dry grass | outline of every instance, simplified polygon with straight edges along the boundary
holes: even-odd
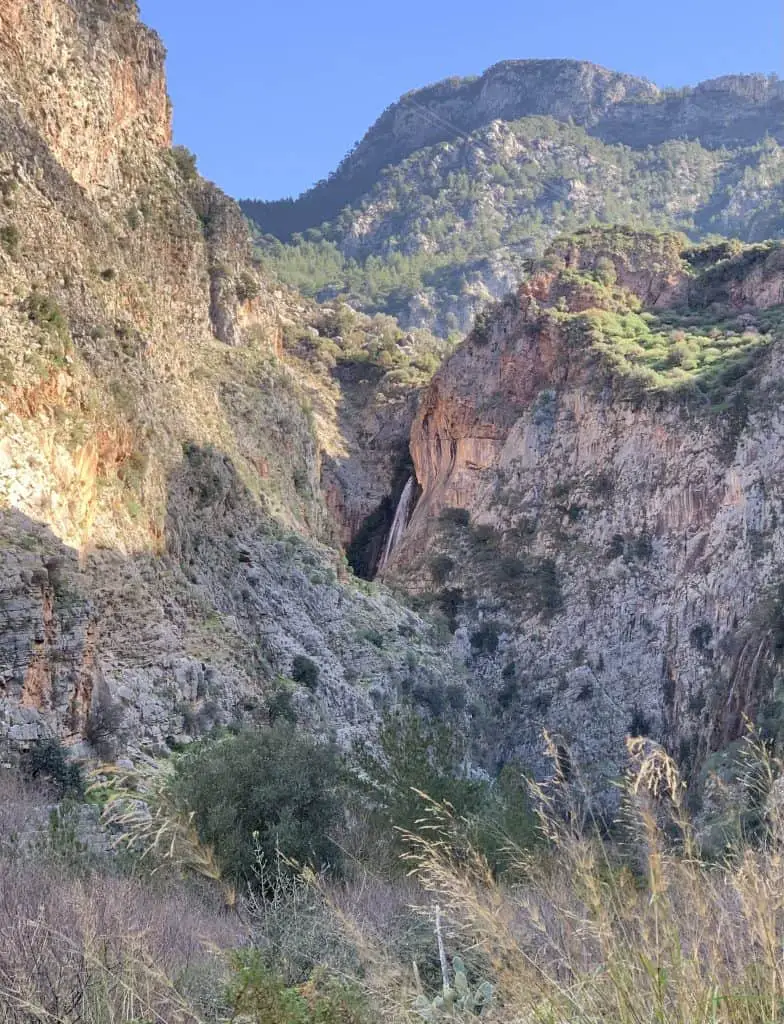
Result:
[[[159,882],[96,870],[74,871],[47,846],[47,807],[44,793],[29,790],[9,777],[0,777],[0,970],[0,1024],[114,1024],[141,1020],[154,1024],[180,1024],[215,1019],[226,975],[220,951],[234,947],[245,937],[236,919],[222,912],[219,903],[173,879]]]
[[[177,800],[172,784],[173,771],[171,762],[163,761],[129,768],[104,765],[94,772],[90,792],[101,794],[103,810],[102,818],[105,825],[115,830],[115,846],[122,846],[149,860],[152,873],[162,866],[173,867],[216,882],[221,882],[221,872],[212,849],[201,841],[194,820],[195,814]],[[227,903],[233,905],[237,894],[229,887],[225,887]]]
[[[494,1024],[777,1024],[784,1019],[784,792],[778,770],[761,748],[750,747],[750,775],[766,798],[767,839],[720,864],[703,861],[682,801],[684,790],[672,761],[649,741],[629,741],[630,772],[617,835],[607,841],[581,817],[564,779],[535,791],[547,844],[517,856],[513,874],[499,882],[480,855],[465,845],[465,832],[449,807],[428,802],[421,828],[407,835],[409,879],[378,877],[367,863],[354,862],[344,882],[274,871],[258,880],[264,899],[242,894],[235,911],[227,912],[213,879],[213,900],[162,873],[140,879],[103,872],[69,873],[45,851],[27,857],[25,840],[0,842],[0,1024],[131,1024],[192,1024],[233,1019],[220,1000],[225,978],[222,952],[250,943],[285,984],[304,992],[313,976],[324,971],[364,991],[371,1023],[404,1024],[417,1019],[417,995],[429,1021],[474,1019],[431,1003],[444,977],[453,978],[457,954],[465,958],[471,988],[485,978],[493,985],[493,1001],[481,1017]],[[29,791],[6,785],[0,795],[0,828],[5,836],[38,834],[45,816]],[[156,850],[172,850],[172,863],[186,865],[188,822],[176,807],[172,827]],[[440,957],[432,923],[436,906],[443,920],[444,956]],[[162,824],[139,819],[145,849]]]
[[[457,860],[447,837],[452,826],[449,807],[430,806],[430,821],[408,839],[410,868],[461,932],[463,947],[479,947],[490,965],[497,995],[491,1016],[498,1021],[556,1024],[769,1024],[784,1020],[784,860],[778,837],[784,837],[778,810],[770,807],[770,841],[764,849],[746,849],[734,862],[714,865],[702,862],[681,805],[682,787],[674,765],[660,750],[632,740],[632,765],[624,817],[631,830],[627,843],[611,846],[565,812],[562,788],[538,791],[543,827],[551,842],[550,853],[519,856],[517,884],[499,884],[479,854],[463,851]]]

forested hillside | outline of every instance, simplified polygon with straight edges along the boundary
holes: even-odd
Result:
[[[580,103],[586,87],[580,79],[564,81],[559,62],[518,62],[516,82],[549,73],[561,86],[537,104],[544,112],[529,113],[530,102],[475,104],[460,119],[438,90],[401,99],[396,117],[423,121],[424,131],[402,139],[387,125],[396,108],[390,108],[330,179],[294,201],[279,203],[242,202],[243,209],[257,227],[257,244],[265,265],[283,281],[320,299],[341,296],[359,309],[396,315],[404,327],[427,326],[443,337],[468,330],[473,314],[490,299],[502,297],[526,271],[526,262],[558,234],[589,225],[620,224],[684,231],[696,241],[717,234],[752,241],[778,236],[784,228],[784,153],[781,146],[781,86],[761,76],[722,80],[678,93],[661,93],[652,86],[620,104],[611,104],[600,120]],[[722,127],[715,110],[725,111]]]

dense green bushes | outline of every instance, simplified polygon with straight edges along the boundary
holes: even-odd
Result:
[[[59,740],[52,738],[39,740],[25,755],[22,764],[23,773],[31,780],[44,783],[51,786],[57,797],[82,797],[85,785],[81,767],[78,763],[70,759]]]
[[[320,672],[318,665],[311,659],[304,655],[296,655],[293,660],[292,664],[291,677],[294,681],[299,683],[313,691],[317,690]]]
[[[522,771],[510,766],[494,781],[474,767],[459,724],[465,715],[466,697],[463,685],[457,682],[441,689],[439,718],[424,716],[409,704],[386,716],[376,738],[340,757],[334,747],[314,739],[281,716],[270,725],[200,741],[150,773],[108,769],[92,789],[105,803],[104,820],[125,837],[119,841],[141,855],[222,880],[229,888],[249,886],[263,899],[270,895],[266,890],[302,864],[340,878],[346,866],[341,851],[372,848],[395,876],[405,833],[415,831],[433,803],[449,805],[460,825],[455,842],[480,848],[494,869],[503,870],[509,843],[526,847],[534,840],[536,829]],[[61,754],[50,752],[36,771],[63,777],[65,769]],[[147,806],[150,815],[138,813],[138,801]]]
[[[732,387],[738,383],[753,366],[756,358],[771,340],[769,334],[740,330],[733,322],[706,315],[703,326],[687,322],[680,326],[676,315],[661,317],[629,311],[620,313],[595,310],[581,316],[581,323],[593,348],[603,356],[614,373],[641,389],[666,392],[684,392],[702,394],[708,401],[721,402]]]
[[[23,307],[29,318],[32,322],[53,335],[64,337],[68,332],[68,323],[58,303],[52,296],[34,290],[24,302]]]
[[[0,245],[9,255],[13,257],[17,255],[20,238],[20,233],[15,224],[5,224],[0,227]]]
[[[428,721],[409,711],[402,710],[386,717],[379,734],[378,747],[357,750],[350,778],[370,816],[371,826],[394,848],[405,849],[405,834],[417,831],[429,808],[436,805],[448,805],[458,826],[450,840],[458,844],[469,843],[482,852],[494,869],[504,870],[511,847],[526,848],[537,840],[538,831],[522,770],[509,764],[492,783],[484,774],[470,771],[465,742],[458,727],[446,720]]]
[[[470,514],[468,510],[463,508],[449,507],[445,507],[440,513],[439,518],[442,523],[450,524],[458,526],[468,526],[470,523]]]
[[[252,879],[259,854],[273,862],[279,850],[286,858],[318,867],[328,864],[337,867],[340,854],[329,837],[339,818],[338,784],[340,771],[337,754],[331,746],[317,742],[282,718],[272,726],[198,744],[177,762],[173,786],[181,801],[193,811],[201,839],[212,846],[226,876],[239,882]]]
[[[299,986],[287,986],[283,978],[268,966],[257,950],[251,949],[236,953],[233,962],[234,972],[229,992],[229,999],[235,1018],[239,1015],[249,1024],[362,1024],[369,1019],[365,1002],[358,987],[334,978],[316,975],[310,982]]]

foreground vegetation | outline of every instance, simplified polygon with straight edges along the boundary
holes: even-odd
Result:
[[[98,772],[86,802],[51,802],[59,770],[57,756],[48,752],[48,770],[25,782],[6,769],[0,781],[0,1022],[249,1022],[256,1024],[346,1024],[483,1019],[494,1022],[712,1024],[779,1022],[784,1011],[784,877],[782,804],[778,768],[760,745],[746,743],[740,761],[746,797],[756,805],[754,841],[742,835],[720,858],[706,859],[685,808],[685,789],[666,753],[647,740],[629,740],[630,771],[612,830],[592,820],[580,797],[579,784],[557,774],[547,786],[530,786],[537,827],[519,790],[518,816],[501,822],[486,804],[504,804],[490,784],[440,772],[434,745],[443,741],[421,733],[418,763],[435,787],[447,787],[455,802],[418,792],[416,818],[388,832],[389,814],[410,815],[406,746],[419,725],[401,722],[409,739],[378,757],[366,750],[339,780],[336,752],[321,746],[306,791],[325,772],[322,797],[341,795],[342,807],[302,798],[300,769],[316,751],[312,741],[284,730],[224,736],[165,766]],[[219,813],[243,852],[209,847],[205,837],[220,838]],[[487,834],[503,824],[509,828],[503,861],[493,860]],[[314,839],[340,853],[328,867]],[[188,807],[191,792],[196,804],[214,794],[209,812]],[[256,814],[272,829],[267,835],[253,827]],[[295,863],[286,845],[303,855]]]

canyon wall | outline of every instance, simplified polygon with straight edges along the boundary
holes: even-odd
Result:
[[[690,769],[744,731],[744,717],[770,716],[778,691],[782,607],[784,420],[781,414],[783,249],[773,244],[736,253],[687,250],[679,237],[607,231],[585,233],[555,246],[538,272],[479,326],[436,375],[419,408],[410,443],[421,498],[387,575],[448,612],[485,701],[482,724],[499,761],[514,757],[542,766],[542,729],[555,733],[590,777],[611,780],[622,768],[624,735],[644,731],[661,741]],[[646,362],[651,344],[662,347],[656,372]]]
[[[324,311],[266,280],[252,260],[248,234],[239,207],[199,175],[188,151],[172,147],[163,47],[127,0],[0,0],[0,473],[0,742],[13,748],[55,733],[79,750],[103,755],[125,749],[165,753],[218,726],[295,714],[313,730],[348,738],[367,731],[415,671],[434,682],[453,674],[453,663],[432,626],[382,592],[348,577],[337,543],[339,531],[320,484],[324,460],[352,457],[339,412],[346,402],[339,379],[295,354],[291,330],[319,344]],[[361,349],[365,320],[355,330]]]

